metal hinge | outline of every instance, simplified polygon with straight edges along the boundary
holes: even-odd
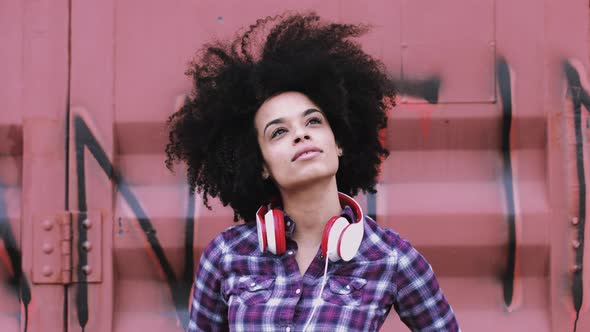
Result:
[[[54,215],[33,218],[33,282],[43,284],[68,284],[78,282],[102,282],[102,260],[102,215],[100,211],[79,212],[75,211],[67,211]]]

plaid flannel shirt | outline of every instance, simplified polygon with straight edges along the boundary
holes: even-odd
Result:
[[[296,224],[286,215],[287,252],[282,255],[259,252],[256,223],[248,223],[228,228],[214,239],[207,247],[201,257],[195,280],[188,331],[261,331],[302,331],[313,309],[313,302],[319,294],[323,277],[325,260],[319,250],[303,277],[295,259],[298,244],[291,239]],[[309,326],[309,331],[378,331],[393,306],[402,321],[413,331],[460,331],[453,311],[439,287],[431,266],[419,252],[392,230],[382,228],[373,220],[365,215],[363,240],[356,256],[349,262],[329,262],[327,282],[322,295],[322,301]],[[352,214],[350,207],[344,207],[343,216]]]

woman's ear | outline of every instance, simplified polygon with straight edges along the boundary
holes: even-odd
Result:
[[[337,148],[337,154],[340,158],[343,154],[343,150],[339,145]]]
[[[270,175],[270,173],[269,173],[267,168],[265,164],[263,164],[262,169],[263,167],[262,173],[261,175],[264,180],[265,180],[269,179]]]

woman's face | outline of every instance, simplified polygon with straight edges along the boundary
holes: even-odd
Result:
[[[296,189],[335,176],[338,169],[338,155],[341,151],[336,143],[335,138],[327,119],[317,105],[312,102],[306,95],[298,92],[284,92],[266,100],[258,110],[255,116],[255,123],[258,141],[264,161],[263,167],[280,189],[287,190]]]

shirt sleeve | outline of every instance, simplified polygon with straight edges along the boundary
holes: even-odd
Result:
[[[192,302],[190,310],[190,320],[187,328],[187,332],[205,331],[209,332],[220,331],[228,331],[228,325],[227,315],[228,309],[221,290],[221,283],[223,279],[223,274],[221,268],[224,244],[223,235],[221,234],[211,241],[201,256],[194,283]]]
[[[398,237],[396,246],[398,255],[397,271],[394,282],[396,289],[394,307],[403,322],[413,331],[427,332],[434,331],[460,331],[455,315],[440,288],[430,264],[426,260],[408,241]]]

